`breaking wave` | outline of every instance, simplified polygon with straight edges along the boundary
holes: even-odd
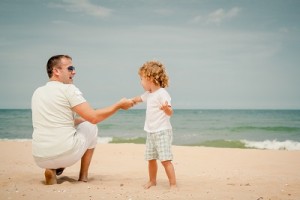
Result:
[[[281,150],[300,150],[300,143],[290,140],[282,141],[272,140],[258,141],[254,141],[242,140],[243,143],[245,143],[245,147],[249,148],[264,149]]]

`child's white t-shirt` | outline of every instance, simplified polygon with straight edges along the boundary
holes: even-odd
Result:
[[[167,101],[169,106],[171,106],[171,98],[169,94],[165,88],[161,88],[156,91],[152,93],[148,92],[148,91],[141,95],[141,98],[143,102],[147,102],[146,117],[145,121],[144,130],[147,132],[157,132],[168,129],[172,129],[172,127],[170,121],[170,116],[166,115],[163,110],[159,108]]]

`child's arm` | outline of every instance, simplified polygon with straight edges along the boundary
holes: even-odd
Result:
[[[171,116],[173,114],[173,110],[170,104],[169,106],[167,100],[164,105],[163,103],[163,105],[159,108],[164,111],[166,115]]]
[[[140,96],[135,96],[137,97],[132,98],[133,103],[136,104],[142,102],[142,100]]]

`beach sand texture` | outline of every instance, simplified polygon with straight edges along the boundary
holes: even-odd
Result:
[[[219,148],[173,146],[174,160],[173,162],[177,178],[178,188],[174,190],[169,190],[168,180],[161,165],[159,163],[157,186],[144,190],[142,186],[148,181],[147,163],[144,159],[144,145],[134,144],[98,144],[94,156],[90,169],[89,182],[85,183],[77,181],[80,162],[66,169],[62,175],[58,177],[58,184],[49,186],[44,184],[44,170],[36,166],[31,155],[31,142],[1,141],[0,146],[0,199],[22,199],[26,200],[39,199],[76,199],[80,200],[87,199],[123,199],[127,200],[154,199],[191,199],[252,200],[277,200],[281,199],[294,200],[300,199],[300,151],[268,150]]]

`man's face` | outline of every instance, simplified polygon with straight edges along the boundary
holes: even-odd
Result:
[[[62,58],[61,61],[60,68],[58,68],[59,76],[59,81],[63,82],[65,84],[71,84],[73,83],[73,79],[76,73],[75,68],[71,69],[72,64],[72,60],[71,60],[67,58]]]

